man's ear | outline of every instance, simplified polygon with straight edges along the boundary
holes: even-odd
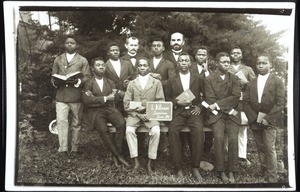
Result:
[[[128,49],[128,45],[126,44],[124,44],[125,48]]]

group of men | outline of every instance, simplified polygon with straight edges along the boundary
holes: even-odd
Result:
[[[60,74],[65,75],[77,71],[81,71],[83,76],[58,85],[53,77],[52,82],[57,89],[56,102],[56,108],[59,144],[58,152],[75,156],[78,151],[79,135],[82,103],[88,108],[86,115],[94,128],[98,130],[103,141],[111,152],[116,165],[130,166],[124,158],[122,149],[124,134],[128,145],[130,157],[134,159],[133,171],[137,171],[140,167],[138,156],[138,140],[136,129],[143,123],[149,130],[148,160],[147,167],[149,174],[153,173],[153,162],[157,157],[160,140],[163,141],[160,131],[160,122],[148,119],[146,113],[146,104],[150,101],[164,102],[170,100],[173,104],[173,117],[170,123],[167,138],[173,163],[177,176],[183,177],[182,161],[184,138],[187,138],[191,152],[192,174],[195,179],[200,182],[204,180],[198,169],[203,153],[208,153],[212,147],[214,148],[215,160],[214,164],[217,177],[224,182],[234,183],[238,172],[239,158],[249,165],[251,164],[247,159],[247,127],[241,125],[241,117],[247,117],[256,141],[263,173],[267,182],[276,182],[277,176],[276,170],[277,160],[275,147],[276,133],[276,128],[279,124],[280,115],[283,108],[284,94],[284,86],[280,79],[270,73],[271,61],[269,55],[260,55],[257,59],[258,78],[251,68],[242,64],[242,51],[238,46],[232,49],[230,55],[225,52],[217,53],[215,60],[217,70],[210,69],[208,61],[208,47],[202,46],[195,50],[194,58],[182,50],[186,40],[183,34],[176,32],[171,35],[170,42],[172,50],[165,52],[165,46],[161,39],[154,39],[151,43],[152,58],[147,58],[138,54],[139,40],[135,37],[127,37],[125,45],[128,53],[120,58],[120,47],[115,43],[110,43],[107,47],[108,62],[101,57],[95,58],[90,62],[90,70],[87,60],[75,52],[78,46],[74,37],[67,37],[65,44],[66,52],[55,59],[52,74]],[[195,97],[192,101],[177,98],[180,94],[189,89]],[[68,115],[71,110],[71,117],[72,138],[70,153],[68,146],[68,132],[69,128]],[[112,139],[106,123],[111,123],[117,130]],[[187,135],[181,135],[180,131],[183,126],[190,126],[191,133]],[[204,125],[211,128],[213,132],[203,132]],[[227,164],[225,161],[226,151],[228,151]],[[227,142],[228,150],[224,147]]]

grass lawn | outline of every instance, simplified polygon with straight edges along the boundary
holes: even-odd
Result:
[[[56,153],[58,146],[58,137],[48,132],[43,138],[32,141],[27,141],[25,137],[20,137],[19,144],[18,158],[16,176],[16,185],[43,186],[99,186],[130,187],[132,186],[141,188],[150,186],[161,187],[195,187],[199,188],[216,187],[232,187],[236,188],[263,187],[268,187],[289,188],[287,171],[279,174],[279,183],[275,184],[266,184],[260,174],[260,166],[256,149],[255,143],[252,136],[252,132],[248,130],[248,159],[253,163],[249,166],[239,163],[239,174],[236,179],[236,184],[223,184],[215,175],[214,171],[209,172],[201,171],[201,173],[204,178],[204,182],[200,183],[193,179],[191,172],[191,166],[189,154],[184,154],[184,173],[185,177],[182,179],[176,177],[171,162],[171,158],[165,155],[158,154],[158,159],[154,162],[155,168],[155,174],[150,176],[147,174],[146,167],[147,154],[146,149],[140,152],[141,170],[137,173],[131,173],[131,168],[115,167],[112,162],[111,156],[108,150],[103,144],[101,139],[97,132],[93,130],[83,130],[82,133],[80,155],[75,159],[69,159],[64,156],[60,156]],[[278,138],[277,146],[278,150],[278,160],[283,160],[287,169],[287,160],[285,138],[281,133]],[[209,161],[213,164],[213,153],[209,154]],[[133,165],[133,161],[126,154],[125,158]]]

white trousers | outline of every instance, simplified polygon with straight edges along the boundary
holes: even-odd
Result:
[[[238,136],[238,154],[239,158],[247,158],[247,139],[248,141],[247,134],[247,126],[240,126]]]
[[[156,159],[157,157],[157,151],[159,143],[160,135],[160,128],[158,125],[154,125],[156,126],[151,127],[149,133],[150,139],[149,137],[148,156],[151,159]],[[131,158],[138,157],[138,145],[136,131],[137,127],[129,126],[127,126],[126,129],[126,137],[130,153],[130,156]]]

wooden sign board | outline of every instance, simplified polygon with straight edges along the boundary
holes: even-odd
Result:
[[[146,112],[148,120],[166,121],[171,121],[172,119],[173,107],[173,103],[171,102],[147,102]]]

